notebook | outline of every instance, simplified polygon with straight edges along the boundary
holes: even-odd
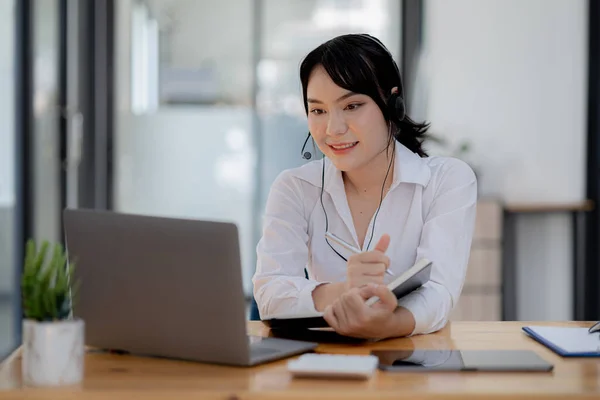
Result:
[[[550,349],[562,357],[600,357],[600,332],[589,333],[588,328],[566,327],[531,326],[522,328],[529,336]]]
[[[393,281],[387,285],[389,290],[393,292],[397,299],[400,299],[423,285],[430,280],[432,265],[430,260],[423,258],[418,261],[410,268]],[[318,313],[307,315],[286,315],[278,316],[262,320],[272,329],[284,329],[289,330],[306,329],[329,328],[329,325],[323,317],[323,313]],[[370,306],[379,300],[376,296],[365,302]]]

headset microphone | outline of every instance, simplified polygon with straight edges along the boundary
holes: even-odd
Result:
[[[301,153],[303,159],[308,160],[312,158],[312,154],[308,151],[304,151],[306,147],[307,143],[311,136],[309,132],[305,141],[302,148]]]

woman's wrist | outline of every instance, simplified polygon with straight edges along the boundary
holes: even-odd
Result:
[[[346,285],[345,282],[339,282],[335,283],[328,283],[322,284],[318,286],[313,290],[312,295],[314,305],[316,310],[320,312],[323,312],[327,306],[331,304],[336,300],[344,293]]]
[[[404,337],[412,334],[415,328],[416,322],[413,314],[409,310],[405,308],[400,306],[394,312],[392,318],[389,318],[389,323],[385,328],[387,337]]]

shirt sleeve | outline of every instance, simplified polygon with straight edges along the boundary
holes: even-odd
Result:
[[[293,315],[297,316],[317,313],[312,297],[312,292],[321,282],[307,279],[304,272],[308,259],[308,218],[305,214],[301,184],[288,171],[284,171],[277,177],[272,186],[266,204],[262,236],[257,246],[257,264],[255,273],[253,277],[254,294],[258,307],[261,319],[265,319],[283,315]]]
[[[477,185],[476,178],[471,168],[465,163],[459,160],[455,160],[442,172],[436,191],[424,223],[416,259],[426,258],[433,262],[430,280],[425,285],[399,300],[398,305],[408,309],[413,314],[416,324],[411,335],[431,333],[444,327],[454,306],[457,302],[463,287],[469,258],[475,222],[477,195]]]

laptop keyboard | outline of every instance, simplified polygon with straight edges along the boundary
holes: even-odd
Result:
[[[262,357],[266,357],[281,352],[281,350],[270,346],[267,338],[262,337],[258,336],[247,336],[250,344],[250,354],[252,358]]]
[[[263,346],[258,345],[254,345],[250,347],[250,354],[252,358],[269,356],[280,352],[280,350]]]

